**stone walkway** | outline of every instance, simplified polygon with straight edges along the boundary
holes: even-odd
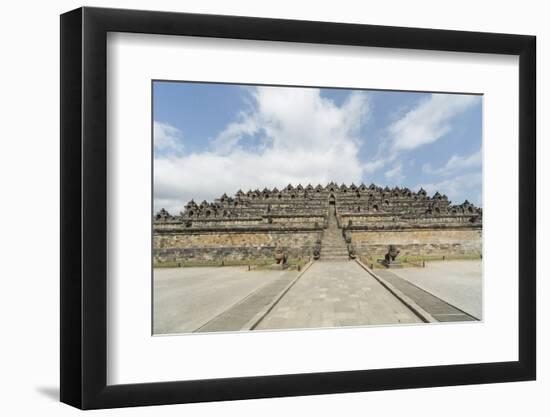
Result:
[[[309,328],[355,326],[407,323],[420,323],[420,319],[400,301],[355,262],[347,261],[343,262],[315,262],[257,326],[256,330],[299,328]]]

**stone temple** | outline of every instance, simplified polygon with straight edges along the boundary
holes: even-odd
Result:
[[[231,197],[225,194],[211,202],[188,202],[183,212],[174,216],[163,209],[154,215],[154,264],[186,262],[234,262],[263,259],[272,260],[276,252],[282,250],[291,258],[344,261],[358,257],[373,259],[384,257],[389,245],[394,245],[400,250],[400,256],[426,257],[445,256],[463,256],[480,257],[482,252],[482,209],[466,201],[458,205],[451,204],[447,197],[437,192],[431,197],[422,188],[416,192],[404,187],[384,188],[374,185],[338,185],[332,182],[324,186],[289,185],[281,189],[238,191]]]

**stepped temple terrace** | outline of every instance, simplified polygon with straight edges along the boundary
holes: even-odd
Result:
[[[425,190],[358,185],[289,185],[282,189],[239,191],[232,197],[225,194],[211,202],[188,202],[181,214],[173,215],[162,209],[154,217],[154,284],[153,333],[160,334],[199,332],[236,331],[446,322],[479,321],[482,317],[482,210],[467,201],[458,205],[451,204],[446,196],[437,192],[430,197]]]
[[[188,202],[182,213],[174,216],[163,209],[154,216],[154,263],[221,262],[273,259],[277,250],[283,250],[292,259],[338,260],[343,261],[357,257],[376,259],[384,256],[390,244],[398,247],[401,257],[481,257],[482,210],[467,201],[453,206],[446,196],[437,192],[429,197],[423,188],[415,192],[407,188],[384,188],[373,185],[339,185],[331,183],[325,186],[289,185],[282,189],[239,191],[232,197],[225,194],[212,202]]]
[[[154,209],[152,213],[152,334],[164,334],[322,328],[450,322],[478,322],[483,320],[483,212],[478,199],[483,187],[483,96],[475,94],[287,86],[156,81],[153,85],[154,118],[153,127]]]

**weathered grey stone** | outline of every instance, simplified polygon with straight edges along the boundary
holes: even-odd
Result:
[[[334,227],[344,232],[343,248],[351,255],[383,256],[389,243],[398,245],[402,255],[481,255],[482,210],[467,201],[459,205],[451,205],[446,196],[437,192],[430,198],[424,189],[414,192],[407,188],[383,188],[372,184],[368,187],[363,184],[339,185],[332,182],[325,186],[301,185],[288,185],[282,189],[238,191],[232,198],[226,194],[211,202],[204,201],[198,204],[191,200],[179,215],[173,215],[162,209],[154,217],[154,255],[156,263],[191,260],[241,260],[255,258],[273,258],[274,248],[283,247],[289,257],[316,257],[322,252],[321,241],[334,217]]]

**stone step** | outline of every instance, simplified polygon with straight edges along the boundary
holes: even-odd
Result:
[[[326,257],[321,256],[320,259],[320,261],[348,261],[350,257],[346,256],[347,257],[339,256],[329,256],[331,257],[324,256]]]
[[[326,256],[348,256],[348,252],[347,251],[345,251],[340,252],[321,252],[320,255],[321,257]]]
[[[338,256],[346,256],[348,255],[348,251],[346,250],[342,250],[340,251],[321,251],[320,254],[321,256],[325,255],[326,256],[333,256],[331,255]]]
[[[349,261],[349,255],[346,243],[343,236],[342,231],[337,225],[334,210],[329,215],[328,228],[324,231],[321,242],[320,261]]]

